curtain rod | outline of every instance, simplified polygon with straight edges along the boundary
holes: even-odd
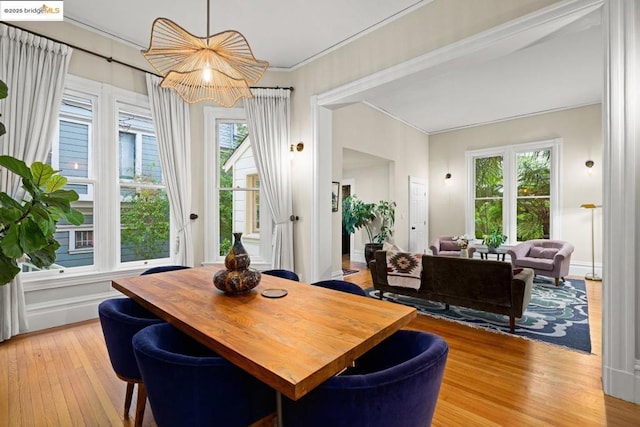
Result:
[[[50,40],[54,42],[66,45],[74,49],[103,59],[110,63],[115,63],[144,73],[148,73],[161,78],[164,77],[158,74],[124,62],[113,58],[72,44],[32,31],[7,22],[2,22],[2,24],[19,29]],[[283,87],[277,86],[273,87],[257,86],[251,86],[250,89],[281,89],[293,91],[294,87]]]

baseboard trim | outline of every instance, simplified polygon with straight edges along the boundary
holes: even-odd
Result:
[[[332,280],[343,280],[344,277],[343,274],[342,270],[340,270],[332,272],[331,277]]]
[[[364,252],[360,251],[352,251],[350,254],[350,259],[353,263],[354,262],[366,263],[366,258],[365,260]]]
[[[31,304],[27,306],[27,319],[29,327],[27,332],[31,332],[74,323],[97,318],[98,316],[98,305],[103,301],[110,298],[121,297],[123,296],[120,292],[114,291],[51,301],[50,302]]]
[[[604,377],[603,382],[608,386],[604,392],[612,396],[623,400],[640,404],[640,371],[638,368],[638,361],[636,361],[636,368],[634,373],[625,372],[608,367],[604,367],[603,372]]]
[[[574,276],[583,277],[587,274],[592,272],[593,269],[591,264],[579,263],[571,263],[569,271],[569,275]],[[598,276],[602,277],[602,265],[595,264],[595,272]]]

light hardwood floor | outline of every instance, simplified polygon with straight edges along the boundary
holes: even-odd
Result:
[[[541,343],[467,327],[456,323],[420,316],[410,324],[411,328],[435,333],[445,338],[451,348],[433,424],[437,426],[606,426],[640,426],[640,406],[603,395],[600,382],[601,366],[600,350],[601,322],[601,283],[587,282],[593,354],[584,354]],[[109,363],[99,322],[93,320],[15,337],[0,344],[0,426],[133,426],[133,410],[129,419],[123,417],[125,384],[116,378]],[[369,272],[365,270],[346,278],[364,287],[371,286]],[[152,413],[148,403],[143,426],[154,426]]]

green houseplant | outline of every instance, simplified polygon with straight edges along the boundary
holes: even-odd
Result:
[[[71,202],[78,200],[78,194],[72,190],[64,190],[67,180],[50,166],[37,161],[29,167],[21,160],[5,155],[0,157],[0,168],[4,168],[22,178],[22,185],[27,194],[23,200],[16,200],[5,192],[0,192],[0,286],[9,283],[21,270],[18,262],[25,257],[36,267],[46,268],[55,261],[56,251],[61,245],[54,239],[57,223],[62,219],[73,225],[81,225],[84,220],[83,214],[71,207]],[[8,92],[6,84],[0,80],[0,99],[7,98]],[[0,122],[0,135],[5,135],[5,126]]]
[[[359,199],[356,195],[352,195],[345,198],[342,203],[343,217],[343,224],[346,231],[350,234],[354,233],[356,229],[363,229],[367,232],[368,241],[365,245],[365,258],[368,265],[376,250],[380,250],[384,241],[389,237],[393,235],[393,226],[395,222],[395,211],[396,203],[392,201],[385,201],[381,200],[378,204],[372,203],[367,203]]]
[[[483,235],[483,244],[487,246],[490,250],[494,250],[505,242],[508,236],[502,234],[502,231],[495,230],[490,233]]]

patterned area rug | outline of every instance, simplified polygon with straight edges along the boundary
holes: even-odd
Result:
[[[536,277],[533,288],[531,301],[523,317],[516,320],[515,335],[531,339],[538,340],[576,350],[591,353],[591,348],[588,315],[588,307],[584,280],[570,279],[557,288],[551,281]],[[509,333],[509,320],[507,316],[473,310],[462,307],[452,306],[447,311],[444,304],[432,302],[390,293],[384,293],[385,299],[395,302],[416,307],[418,313],[446,319],[501,332]],[[378,298],[378,291],[368,287],[366,291],[369,296]]]

